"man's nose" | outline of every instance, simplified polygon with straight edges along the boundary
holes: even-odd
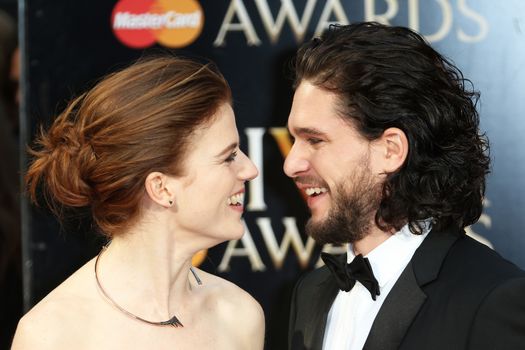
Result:
[[[291,149],[285,160],[283,168],[286,175],[292,178],[297,176],[302,173],[306,172],[309,168],[309,161],[304,155],[301,149],[295,143]]]

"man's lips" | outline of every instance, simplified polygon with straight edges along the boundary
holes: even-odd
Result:
[[[323,194],[329,192],[329,188],[327,184],[318,177],[310,176],[298,176],[293,179],[301,195],[307,203],[309,199]]]
[[[318,201],[320,201],[329,192],[328,188],[318,184],[311,184],[297,183],[298,188],[301,194],[307,205],[311,209],[313,209]]]
[[[297,183],[298,188],[305,194],[308,196],[323,194],[324,193],[329,192],[328,187],[328,186],[317,184],[303,184]]]

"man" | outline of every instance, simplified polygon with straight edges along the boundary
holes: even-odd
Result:
[[[433,49],[417,33],[405,28],[384,26],[374,22],[331,27],[321,38],[313,39],[299,50],[296,61],[296,89],[288,123],[289,129],[295,140],[284,166],[285,171],[305,193],[312,214],[305,230],[319,243],[351,243],[346,257],[323,256],[326,266],[307,274],[298,282],[292,299],[289,340],[291,349],[382,349],[525,349],[525,273],[493,251],[465,235],[463,228],[476,222],[481,214],[486,175],[489,169],[488,142],[479,131],[479,118],[476,109],[477,93],[469,90],[460,71]]]

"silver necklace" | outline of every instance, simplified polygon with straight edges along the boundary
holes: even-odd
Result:
[[[99,259],[102,254],[107,248],[107,246],[104,246],[97,256],[95,261],[95,265],[94,269],[96,282],[98,287],[100,291],[108,302],[120,311],[130,317],[148,324],[158,326],[162,326],[183,327],[183,325],[175,315],[167,321],[156,322],[147,320],[135,315],[132,313],[126,310],[115,302],[106,292],[102,286],[100,282],[98,277],[97,270]],[[193,267],[190,267],[190,270],[196,280],[198,285],[202,285],[202,281],[201,281]]]

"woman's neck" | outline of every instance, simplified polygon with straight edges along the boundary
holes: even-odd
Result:
[[[192,289],[196,284],[190,270],[193,251],[176,242],[173,234],[159,231],[150,232],[144,229],[131,231],[114,238],[98,261],[98,278],[106,293],[110,295],[113,300],[128,311],[135,314],[140,313],[141,317],[161,321],[172,317],[190,296]]]

